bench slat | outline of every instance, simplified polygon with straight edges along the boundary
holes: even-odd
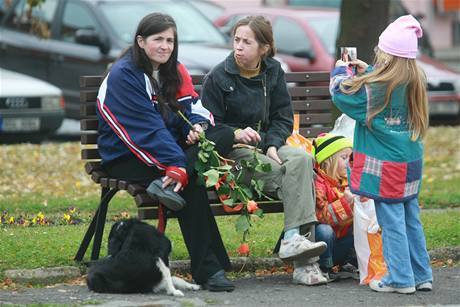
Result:
[[[292,101],[292,105],[294,112],[301,112],[320,111],[331,111],[332,109],[332,101],[329,99],[325,100],[294,100]]]
[[[91,102],[89,103],[83,104],[83,102],[80,106],[80,114],[81,118],[84,118],[94,116],[96,115],[96,106],[95,102]]]
[[[81,159],[84,160],[93,160],[100,159],[100,155],[99,154],[98,149],[92,148],[86,148],[81,150]]]
[[[102,171],[102,167],[100,162],[86,162],[85,165],[85,170],[87,174],[91,174],[95,171]]]
[[[290,72],[285,74],[286,83],[287,82],[296,82],[300,83],[307,82],[325,82],[329,83],[330,77],[330,76],[329,72]]]
[[[143,185],[134,183],[132,183],[128,185],[127,191],[130,195],[135,196],[142,192],[145,192],[145,188]],[[150,202],[152,202],[151,198],[146,194],[146,195],[150,200]],[[146,200],[147,202],[147,199]]]
[[[80,102],[96,102],[97,98],[98,90],[97,88],[93,89],[89,89],[81,90],[80,93]]]
[[[282,202],[275,201],[268,203],[258,203],[259,208],[260,208],[266,213],[278,213],[283,212],[283,206]],[[138,213],[138,217],[141,219],[158,219],[158,207],[148,207],[146,208],[139,208]],[[239,215],[239,212],[233,213],[228,213],[224,211],[222,205],[218,204],[211,204],[211,210],[215,216],[220,216]],[[174,217],[174,212],[167,211],[169,212],[168,217]]]
[[[81,134],[80,139],[81,144],[84,145],[96,145],[97,143],[98,134],[94,133],[90,133],[88,134]]]
[[[87,119],[81,119],[80,122],[80,130],[83,131],[96,131],[97,133],[98,127],[98,119],[96,118],[91,118]]]
[[[98,87],[102,82],[104,77],[99,75],[97,76],[81,76],[79,80],[79,83],[81,88],[92,87]]]
[[[329,89],[321,86],[306,86],[304,87],[292,87],[288,88],[288,91],[292,98],[299,97],[311,97],[320,96],[329,97]]]
[[[324,126],[326,127],[314,127],[300,128],[299,131],[300,134],[307,138],[313,138],[322,133],[326,133],[331,131],[333,127],[329,126]]]
[[[299,114],[300,125],[301,127],[307,125],[317,124],[321,123],[328,124],[331,122],[332,118],[332,114],[328,113],[324,113],[324,114],[319,113],[317,114]]]
[[[329,72],[289,72],[285,74],[285,78],[287,82],[304,82],[325,81],[329,82],[330,74]],[[102,82],[104,77],[102,76],[80,76],[80,88],[94,87],[98,87]],[[203,83],[204,75],[191,75],[192,81],[195,85]]]

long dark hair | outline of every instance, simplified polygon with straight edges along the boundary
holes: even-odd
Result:
[[[152,85],[157,95],[160,111],[163,117],[166,118],[169,110],[175,111],[182,109],[176,99],[176,95],[182,82],[180,74],[177,67],[178,63],[178,39],[176,23],[172,17],[166,14],[158,13],[152,13],[144,17],[140,22],[134,36],[133,44],[130,48],[134,64],[138,67],[142,69],[149,78]],[[167,62],[159,66],[159,78],[161,81],[161,86],[152,78],[153,68],[150,60],[143,49],[138,46],[137,37],[140,36],[145,39],[149,36],[171,29],[173,29],[174,35],[174,47],[171,56]]]

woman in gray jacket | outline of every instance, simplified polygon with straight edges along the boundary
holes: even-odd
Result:
[[[265,163],[271,163],[272,171],[268,173],[256,174],[258,178],[265,180],[264,191],[283,200],[284,208],[284,233],[279,252],[280,258],[286,261],[293,260],[295,268],[293,278],[295,283],[313,285],[326,283],[327,279],[322,274],[317,263],[318,257],[326,248],[326,242],[314,242],[314,226],[317,222],[315,214],[315,204],[313,186],[313,158],[302,150],[284,145],[287,138],[293,131],[293,114],[290,97],[287,90],[284,74],[279,62],[274,59],[275,49],[271,23],[262,16],[251,16],[238,21],[233,30],[233,52],[221,63],[214,68],[205,79],[202,90],[202,102],[207,109],[212,112],[216,123],[234,128],[234,140],[235,144],[258,145],[264,154],[260,154],[260,159]],[[234,150],[228,155],[232,160],[251,159],[253,150],[236,145]],[[257,131],[260,122],[261,130]]]

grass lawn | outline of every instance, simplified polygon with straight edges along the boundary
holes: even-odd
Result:
[[[30,221],[41,212],[45,218],[54,222],[54,226],[42,226],[0,225],[0,278],[5,269],[18,268],[35,268],[40,266],[73,265],[72,260],[87,227],[90,218],[97,205],[100,191],[98,185],[94,184],[84,172],[83,163],[79,160],[80,146],[78,142],[36,145],[25,144],[0,146],[0,163],[1,167],[0,186],[0,212],[7,216]],[[460,141],[460,127],[431,127],[426,140],[426,152],[422,191],[420,197],[422,208],[458,208],[447,211],[435,211],[423,212],[422,217],[429,249],[447,246],[460,246],[460,209]],[[255,222],[249,238],[252,256],[269,256],[282,228],[282,214],[270,214]],[[136,216],[134,201],[127,193],[120,193],[111,201],[107,220],[112,221],[122,216]],[[233,217],[218,217],[218,223],[226,245],[231,256],[235,256],[241,235],[235,232]],[[177,223],[174,219],[168,223],[167,235],[172,239],[174,246],[173,259],[187,259],[187,255]],[[77,225],[65,225],[64,215],[70,207],[78,208],[79,216],[84,222]],[[102,254],[103,256],[106,248],[104,244]]]
[[[0,276],[5,269],[20,268],[35,268],[43,266],[47,267],[61,265],[74,265],[73,259],[88,224],[80,225],[44,226],[23,227],[19,226],[6,226],[0,229],[1,233],[0,257]],[[446,211],[431,211],[422,213],[422,221],[424,225],[427,241],[428,249],[450,246],[460,246],[460,210],[450,210]],[[269,257],[281,231],[283,218],[281,214],[270,214],[255,222],[249,237],[252,257]],[[234,217],[218,217],[218,224],[230,256],[237,256],[237,250],[241,236],[235,232],[233,221]],[[174,244],[172,259],[188,259],[188,255],[176,220],[169,220],[167,230],[167,234]],[[106,254],[106,240],[103,239],[102,256]],[[104,238],[106,239],[111,225],[107,225]],[[90,250],[85,257],[89,258]]]

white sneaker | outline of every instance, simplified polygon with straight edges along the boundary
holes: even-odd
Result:
[[[280,249],[278,254],[280,258],[284,261],[290,261],[301,258],[309,258],[321,255],[325,251],[327,247],[326,243],[321,241],[319,242],[313,242],[309,241],[306,237],[299,234],[294,234],[292,237],[286,240],[282,238]],[[309,236],[309,234],[306,235]]]
[[[416,290],[419,291],[432,291],[432,283],[430,282],[424,282],[426,283],[422,283],[416,286]]]
[[[388,293],[395,292],[403,294],[411,294],[415,293],[416,289],[415,287],[396,288],[385,285],[379,280],[372,280],[369,285],[372,290],[379,292],[384,292]]]
[[[327,284],[327,279],[322,273],[317,262],[312,264],[310,264],[303,266],[295,267],[293,274],[293,282],[296,284],[308,285],[309,286],[316,285]]]

